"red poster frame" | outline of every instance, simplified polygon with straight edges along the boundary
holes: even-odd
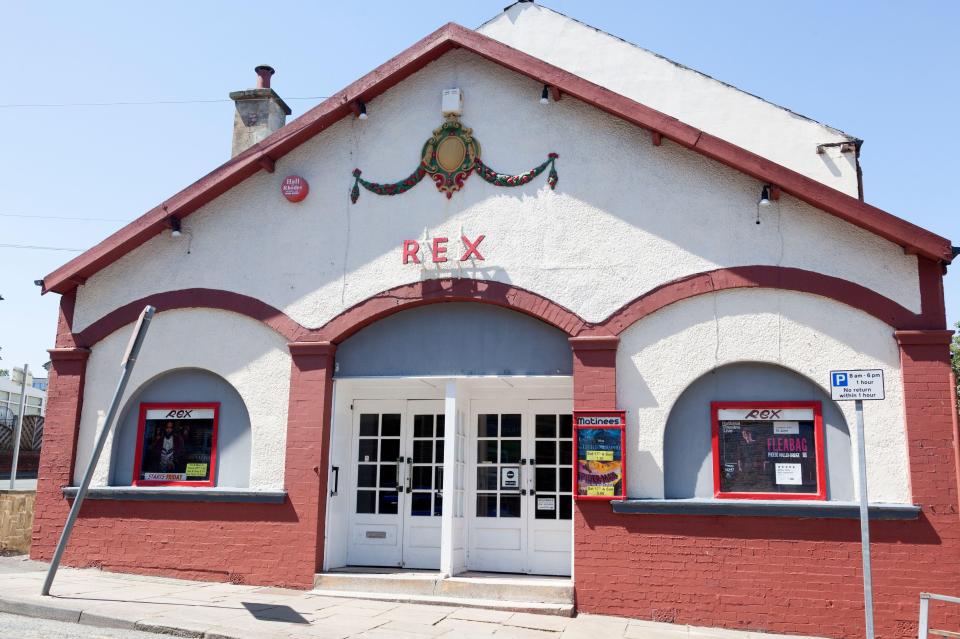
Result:
[[[217,442],[218,438],[220,403],[216,402],[201,403],[193,402],[175,402],[171,403],[141,403],[140,407],[137,432],[137,440],[132,481],[132,486],[175,486],[214,487],[217,459]],[[205,481],[179,481],[139,480],[142,464],[145,424],[147,411],[159,409],[185,409],[214,409],[209,480]]]
[[[774,402],[766,401],[764,402],[711,402],[712,444],[714,487],[714,497],[720,499],[788,500],[826,500],[826,483],[824,439],[822,416],[822,405],[820,401],[796,401]],[[720,487],[719,422],[718,415],[720,409],[751,409],[753,408],[808,408],[813,410],[814,418],[814,437],[816,448],[817,480],[817,493],[768,493],[721,492]]]
[[[572,466],[573,478],[573,496],[575,501],[610,501],[626,499],[627,473],[626,446],[625,436],[626,426],[626,410],[602,410],[592,409],[590,410],[573,410],[573,462]],[[607,429],[620,431],[621,459],[621,490],[622,494],[610,496],[590,495],[579,495],[579,480],[578,431],[583,429]],[[620,421],[620,427],[608,426],[598,426],[590,425],[578,426],[578,419],[582,416],[617,416]]]

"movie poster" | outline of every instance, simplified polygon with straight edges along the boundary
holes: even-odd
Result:
[[[816,494],[820,492],[818,467],[817,432],[812,410],[793,411],[792,419],[786,419],[783,411],[766,410],[774,419],[759,419],[758,411],[743,410],[743,415],[729,415],[744,419],[718,419],[719,473],[719,493],[727,493]],[[721,411],[729,414],[735,411]]]
[[[575,413],[577,456],[577,498],[624,498],[624,476],[623,437],[624,419],[622,411],[613,411],[606,413]]]
[[[139,454],[136,483],[143,484],[181,483],[203,485],[213,485],[218,413],[218,406],[209,404],[198,405],[190,404],[145,405],[141,407]]]

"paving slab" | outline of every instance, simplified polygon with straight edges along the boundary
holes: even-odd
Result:
[[[541,614],[496,608],[506,602],[438,598],[429,602],[407,603],[375,597],[330,596],[322,592],[109,573],[94,569],[61,569],[50,597],[39,595],[46,568],[42,563],[0,557],[0,613],[70,622],[130,632],[140,630],[207,639],[369,639],[426,637],[520,639],[787,639],[782,636],[761,633],[692,627],[598,615],[561,616],[548,605]]]

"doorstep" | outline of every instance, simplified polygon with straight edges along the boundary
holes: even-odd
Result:
[[[437,571],[416,571],[388,569],[344,568],[316,574],[314,593],[325,595],[396,602],[431,604],[566,616],[574,615],[573,597],[575,593],[571,578],[495,573],[468,572],[452,577],[445,577]]]

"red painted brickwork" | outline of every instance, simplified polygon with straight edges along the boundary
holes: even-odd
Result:
[[[611,335],[586,335],[569,338],[573,353],[574,410],[613,409],[617,407],[616,392],[616,355],[619,338]]]
[[[330,408],[333,349],[329,344],[291,344],[292,363],[285,477],[288,499],[282,504],[136,502],[86,500],[64,558],[65,566],[99,566],[109,570],[173,576],[191,579],[310,588],[322,554],[322,522],[326,479],[324,453],[327,445]],[[63,359],[67,356],[51,351],[54,360],[38,491],[38,506],[31,557],[50,560],[70,504],[61,496],[61,486],[70,485],[70,461],[77,431],[84,359]]]
[[[678,623],[837,637],[863,636],[862,580],[858,522],[854,520],[806,520],[779,518],[614,515],[608,503],[578,502],[575,517],[575,565],[577,605],[580,610]],[[953,396],[950,381],[946,331],[908,331],[897,334],[901,347],[913,499],[924,507],[919,521],[877,522],[871,524],[877,636],[883,638],[916,636],[919,591],[930,591],[956,595],[960,586],[960,536],[953,424]],[[960,615],[946,607],[935,610],[935,627],[960,628]]]

